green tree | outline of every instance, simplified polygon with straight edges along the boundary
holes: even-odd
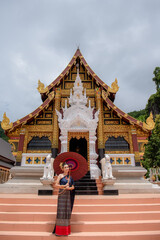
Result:
[[[148,100],[148,102],[145,109],[145,117],[146,119],[149,115],[151,111],[153,114],[154,120],[157,114],[160,114],[160,67],[156,67],[153,73],[155,75],[152,79],[155,83],[156,84],[156,88],[157,92],[154,94],[152,94]]]
[[[160,167],[160,115],[157,115],[156,118],[155,122],[155,126],[153,130],[152,134],[149,139],[148,142],[145,147],[145,151],[142,162],[143,166],[148,170],[149,168],[156,167]]]
[[[159,90],[160,86],[160,67],[156,67],[153,73],[154,73],[155,76],[152,80],[155,82],[157,91]]]
[[[8,139],[10,139],[6,136],[4,131],[1,126],[1,120],[0,122],[0,138],[1,138],[8,142]]]
[[[145,121],[145,109],[142,109],[142,110],[130,112],[128,114],[133,117],[140,121]]]
[[[148,98],[148,102],[145,109],[146,115],[145,117],[147,118],[150,114],[151,111],[153,114],[154,119],[156,118],[154,117],[158,114],[160,114],[160,89],[158,89],[156,93],[151,95],[149,99]]]

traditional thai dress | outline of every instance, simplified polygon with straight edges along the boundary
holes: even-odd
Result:
[[[70,190],[59,189],[58,201],[57,210],[57,214],[55,227],[53,233],[60,236],[64,235],[68,235],[71,233],[70,222],[71,214],[73,206],[74,200],[74,190],[70,191]],[[65,176],[61,179],[59,184],[61,185],[65,185],[68,181],[69,175]],[[70,178],[69,184],[70,188],[73,184],[74,186],[74,182],[71,176]]]

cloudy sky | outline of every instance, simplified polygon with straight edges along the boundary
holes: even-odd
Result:
[[[102,80],[109,85],[117,78],[120,88],[116,96],[115,104],[121,109],[126,112],[145,108],[149,96],[155,92],[155,86],[152,80],[154,67],[160,66],[160,0],[49,0],[0,0],[0,108],[0,121],[5,111],[12,122],[32,112],[41,104],[41,100],[40,95],[37,90],[38,78],[46,85],[50,84],[64,69],[74,54],[78,46],[89,65]]]

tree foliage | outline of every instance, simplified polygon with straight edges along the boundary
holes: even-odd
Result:
[[[151,79],[155,82],[157,91],[160,89],[160,67],[156,67],[153,73],[155,75],[153,79]]]
[[[145,121],[145,113],[146,115],[145,109],[142,109],[142,110],[130,112],[128,114],[136,119],[140,121]]]
[[[147,169],[154,167],[160,167],[160,115],[157,115],[156,117],[155,124],[155,128],[153,130],[152,134],[149,139],[148,143],[145,147],[145,153],[144,153],[142,162],[143,166]]]
[[[151,111],[155,120],[156,115],[159,114],[160,114],[160,87],[155,94],[152,94],[148,100],[148,102],[145,109],[146,115],[146,119],[149,115]]]
[[[1,121],[0,123],[0,138],[1,138],[8,142],[8,139],[10,139],[6,136],[4,131],[1,126]]]
[[[146,113],[146,119],[149,115],[151,111],[155,120],[156,115],[159,114],[160,114],[160,67],[156,67],[153,73],[154,73],[155,76],[154,76],[152,80],[155,82],[156,86],[156,88],[157,92],[154,94],[152,94],[148,100],[148,102],[145,109]]]

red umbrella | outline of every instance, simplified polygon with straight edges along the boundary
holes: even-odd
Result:
[[[63,172],[62,171],[59,165],[60,165],[61,162],[66,162],[69,166],[71,170],[71,175],[74,180],[77,180],[83,177],[88,171],[88,165],[86,159],[81,155],[77,153],[73,152],[65,152],[60,154],[55,158],[53,166],[54,168],[54,170],[58,175]]]

